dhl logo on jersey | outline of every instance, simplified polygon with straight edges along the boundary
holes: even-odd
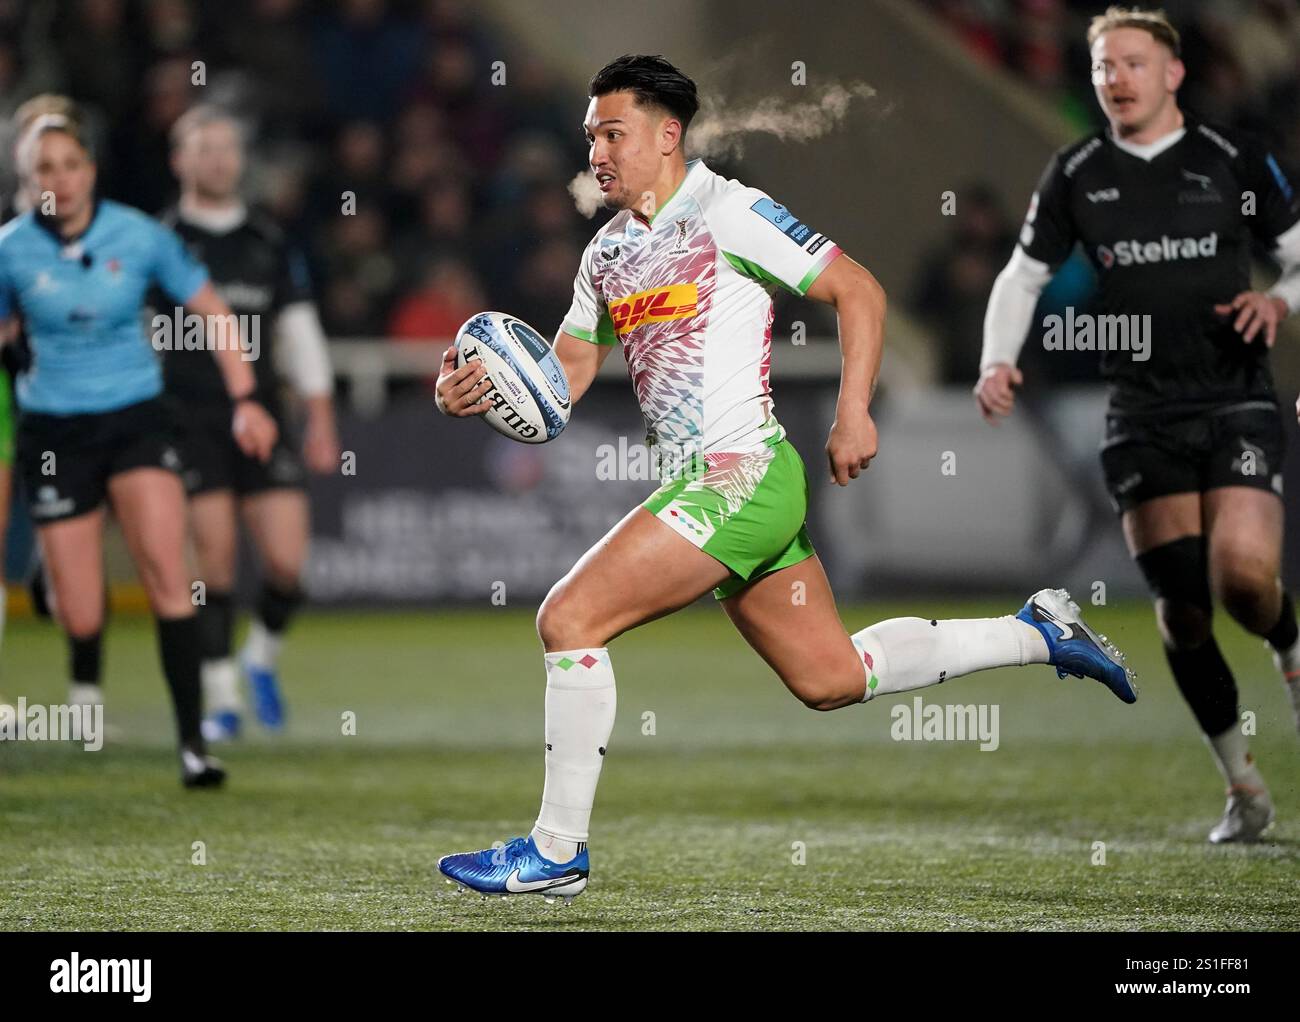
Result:
[[[609,303],[608,311],[617,334],[622,335],[642,325],[694,316],[697,310],[697,284],[692,283],[666,286],[645,291]]]

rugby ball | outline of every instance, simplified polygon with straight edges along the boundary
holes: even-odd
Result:
[[[456,336],[457,368],[478,360],[485,366],[490,387],[483,397],[493,405],[482,415],[490,426],[505,437],[526,443],[544,443],[557,437],[568,422],[570,411],[569,385],[562,366],[546,340],[529,325],[510,315],[497,312],[483,312],[472,317],[463,324]]]

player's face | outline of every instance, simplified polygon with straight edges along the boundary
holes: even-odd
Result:
[[[665,156],[663,149],[663,127],[667,119],[660,113],[640,107],[631,92],[616,92],[592,98],[583,127],[589,144],[589,162],[603,197],[603,204],[609,209],[636,208],[651,216],[666,196],[653,196],[653,186],[660,176]]]
[[[38,208],[44,208],[48,196],[53,198],[53,215],[61,220],[74,219],[85,211],[91,200],[95,181],[95,167],[87,152],[74,138],[60,131],[47,131],[36,142],[28,178]]]
[[[206,199],[227,199],[236,193],[243,171],[243,153],[242,144],[237,127],[232,122],[221,120],[197,127],[186,136],[177,154],[176,169],[184,187],[193,190]]]
[[[1168,108],[1182,79],[1182,63],[1147,31],[1134,28],[1118,28],[1105,32],[1095,40],[1091,48],[1093,85],[1100,105],[1114,129],[1121,134],[1134,134],[1150,124]]]

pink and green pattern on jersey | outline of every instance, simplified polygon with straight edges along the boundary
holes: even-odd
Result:
[[[644,420],[648,441],[656,446],[663,481],[690,476],[701,457],[760,452],[780,442],[785,434],[774,413],[770,382],[773,311],[772,292],[777,285],[801,295],[841,250],[826,236],[816,232],[764,193],[718,175],[698,160],[690,162],[683,182],[648,222],[626,209],[617,214],[591,239],[574,281],[574,300],[561,328],[570,335],[599,344],[621,343]]]
[[[642,505],[670,528],[731,570],[732,576],[714,591],[721,600],[766,574],[806,559],[814,553],[805,525],[808,500],[808,482],[802,461],[790,441],[782,439],[755,452],[706,454],[707,469],[701,474],[664,483]]]
[[[631,249],[624,259],[606,269],[600,280],[614,328],[620,340],[650,441],[659,446],[663,464],[685,465],[705,451],[706,340],[717,278],[717,250],[701,216],[679,217],[670,231],[647,229],[632,218],[623,244]]]

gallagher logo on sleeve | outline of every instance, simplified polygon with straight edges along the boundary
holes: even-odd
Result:
[[[814,234],[812,229],[800,221],[791,211],[767,196],[755,202],[750,208],[760,216],[774,225],[799,246],[803,246]]]

